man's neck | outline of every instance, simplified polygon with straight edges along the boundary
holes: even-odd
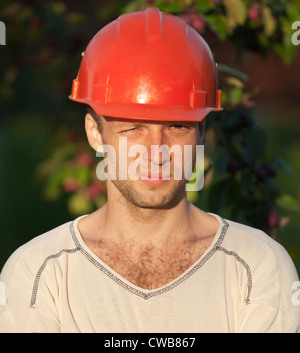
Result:
[[[106,207],[105,227],[107,234],[113,235],[119,238],[123,238],[137,240],[140,244],[144,243],[153,242],[158,245],[169,242],[170,238],[174,241],[181,238],[183,234],[189,233],[191,225],[190,222],[190,204],[186,199],[182,199],[176,206],[171,209],[159,209],[141,208],[130,204],[126,206],[119,203],[117,207],[113,206],[108,203]]]
[[[181,243],[198,241],[209,237],[213,238],[217,231],[219,224],[215,217],[208,214],[200,210],[184,199],[174,208],[167,210],[137,210],[124,208],[116,209],[108,203],[98,210],[90,215],[83,218],[79,224],[79,229],[84,239],[91,242],[100,244],[106,241],[113,243],[118,243],[127,242],[135,243],[142,247],[150,245],[160,248]]]

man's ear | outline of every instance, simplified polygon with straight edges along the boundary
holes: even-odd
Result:
[[[85,127],[86,133],[90,146],[97,152],[103,152],[103,144],[102,135],[100,131],[99,130],[98,125],[92,116],[88,113],[87,113],[85,117]]]

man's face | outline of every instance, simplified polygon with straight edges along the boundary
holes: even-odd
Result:
[[[190,164],[189,169],[193,170],[195,162],[195,154],[196,144],[202,143],[204,123],[200,125],[196,122],[164,122],[122,119],[106,117],[101,119],[103,128],[101,134],[103,144],[108,145],[114,149],[116,153],[114,162],[108,158],[108,194],[110,187],[114,188],[133,205],[143,208],[158,209],[166,209],[174,206],[185,197],[186,193],[185,189],[186,179],[184,171],[186,164]],[[109,167],[116,171],[114,179],[109,174]],[[185,150],[185,146],[190,146],[189,150]]]

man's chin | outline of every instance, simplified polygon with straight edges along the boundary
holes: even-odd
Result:
[[[129,182],[125,181],[113,181],[113,183],[126,200],[136,207],[147,209],[155,209],[160,210],[173,208],[186,196],[185,187],[185,181],[175,181],[158,179],[160,180],[141,180]]]

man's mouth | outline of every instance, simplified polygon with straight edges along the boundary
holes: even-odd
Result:
[[[152,173],[145,174],[139,173],[141,174],[138,174],[140,180],[150,185],[161,185],[165,183],[170,180],[170,175],[166,174],[158,173],[160,174]]]
[[[159,173],[160,174],[154,173],[147,173],[149,174],[141,173],[138,174],[139,178],[139,179],[146,180],[170,180],[170,176],[169,174],[165,174]]]

